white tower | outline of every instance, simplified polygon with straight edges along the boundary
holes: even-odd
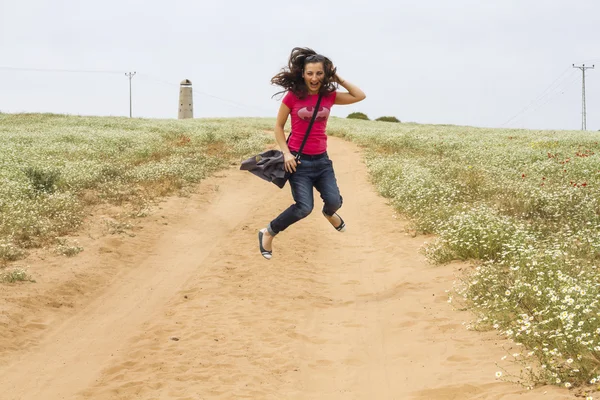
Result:
[[[193,118],[193,102],[192,81],[186,79],[181,82],[180,86],[179,101],[179,106],[178,119],[182,119]]]

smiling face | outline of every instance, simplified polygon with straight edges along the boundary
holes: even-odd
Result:
[[[316,94],[318,93],[325,75],[323,64],[322,62],[306,63],[305,65],[303,75],[304,80],[308,89],[308,94]]]

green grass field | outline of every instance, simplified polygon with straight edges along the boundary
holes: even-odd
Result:
[[[523,365],[523,377],[534,383],[549,383],[568,386],[600,381],[600,283],[597,266],[600,255],[600,136],[599,132],[506,130],[451,126],[407,124],[332,118],[328,124],[329,133],[363,145],[374,185],[400,213],[411,219],[415,233],[434,233],[437,239],[422,249],[433,264],[466,259],[474,265],[455,285],[452,302],[477,314],[472,329],[493,329],[521,345],[523,350],[509,356]],[[143,204],[154,197],[185,190],[214,171],[263,149],[273,138],[264,132],[273,130],[274,119],[151,120],[31,114],[12,115],[0,114],[0,259],[8,262],[25,257],[27,249],[49,244],[61,245],[61,237],[78,229],[87,206],[100,203]]]

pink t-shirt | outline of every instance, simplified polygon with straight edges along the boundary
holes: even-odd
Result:
[[[300,99],[290,91],[285,96],[282,101],[291,111],[291,135],[288,146],[291,151],[298,151],[302,143],[305,134],[312,117],[318,98],[318,94],[310,95],[303,99]],[[315,121],[308,136],[306,144],[302,152],[303,154],[312,155],[324,153],[327,149],[327,143],[326,126],[329,115],[336,98],[336,91],[323,96]]]

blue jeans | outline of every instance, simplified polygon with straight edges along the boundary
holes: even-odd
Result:
[[[308,216],[314,207],[313,186],[319,192],[324,203],[323,209],[323,213],[331,217],[342,205],[343,200],[338,187],[332,163],[326,153],[320,158],[308,156],[303,156],[294,173],[290,175],[289,182],[293,198],[295,203],[284,211],[269,224],[267,228],[270,235],[274,236],[296,222]]]

